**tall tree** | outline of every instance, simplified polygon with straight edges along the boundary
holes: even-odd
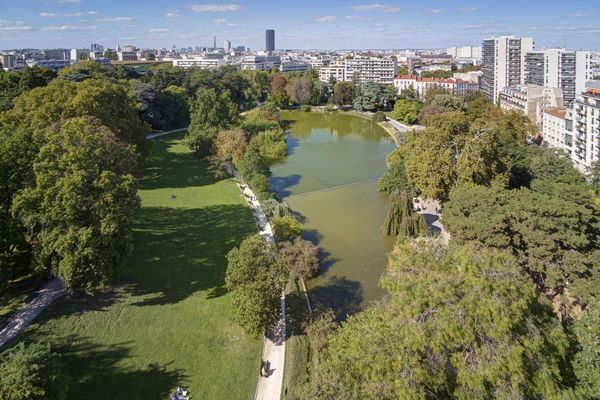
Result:
[[[286,263],[290,271],[291,275],[297,278],[306,280],[316,275],[319,269],[318,247],[311,242],[298,237],[291,241],[285,241],[280,247],[280,253],[283,259]]]
[[[577,338],[578,344],[578,350],[574,357],[573,368],[578,381],[576,387],[576,392],[579,397],[592,400],[600,399],[600,300],[596,297],[588,306],[584,313],[579,320],[574,323],[573,330]]]
[[[471,248],[446,248],[423,242],[401,241],[391,255],[382,285],[389,293],[387,299],[348,319],[330,340],[321,367],[313,369],[313,380],[320,384],[313,390],[313,398],[334,399],[471,399],[560,398],[562,374],[557,366],[565,358],[567,339],[559,323],[550,317],[550,312],[539,304],[533,287],[521,274],[515,260],[507,255],[489,250],[475,251]]]
[[[290,99],[290,101],[298,105],[309,104],[311,100],[313,84],[310,80],[302,78],[294,78],[289,80],[286,86],[286,92]]]
[[[189,147],[201,155],[206,155],[212,150],[213,141],[219,130],[224,129],[231,125],[237,117],[237,108],[235,104],[229,97],[229,92],[225,91],[219,94],[213,89],[200,88],[196,94],[196,99],[192,105],[190,124],[186,137],[187,142]]]
[[[70,381],[67,375],[63,373],[59,355],[52,352],[49,345],[37,343],[26,345],[22,342],[0,354],[0,398],[4,400],[66,400]]]
[[[387,169],[378,182],[378,190],[384,192],[390,193],[397,190],[406,191],[412,194],[415,192],[414,188],[409,182],[404,163],[406,155],[406,146],[397,146],[386,158]]]
[[[227,256],[228,264],[225,280],[227,288],[232,294],[232,300],[234,311],[234,320],[239,323],[247,334],[258,337],[274,326],[279,318],[281,310],[279,306],[281,293],[287,281],[286,264],[278,258],[274,257],[275,249],[270,245],[263,241],[260,236],[256,235],[247,238],[240,244],[239,248],[232,249]]]
[[[396,190],[389,194],[387,203],[388,211],[382,229],[389,236],[394,236],[411,237],[423,236],[427,234],[427,225],[422,215],[415,212],[413,208],[413,200],[412,196],[409,192]]]
[[[286,91],[287,82],[286,78],[282,75],[277,73],[273,77],[271,81],[269,93],[269,100],[279,107],[284,107],[288,105],[289,101],[289,97]]]
[[[352,104],[354,97],[355,90],[355,86],[350,82],[338,82],[333,85],[333,90],[332,101],[334,104],[339,106]]]
[[[14,200],[14,210],[31,236],[30,240],[35,243],[34,252],[34,265],[36,269],[49,269],[64,280],[70,288],[89,292],[106,286],[122,267],[131,248],[131,236],[130,227],[133,214],[139,205],[134,177],[130,174],[136,163],[136,157],[132,147],[118,141],[115,135],[98,121],[88,117],[70,119],[53,127],[48,132],[34,164],[35,186],[25,189]]]

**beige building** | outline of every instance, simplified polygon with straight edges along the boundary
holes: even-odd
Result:
[[[543,111],[542,120],[542,131],[543,143],[548,146],[567,150],[572,146],[572,142],[565,142],[565,118],[567,111],[567,109],[563,107],[550,107]]]
[[[543,111],[550,107],[563,107],[562,91],[557,88],[546,88],[535,85],[518,85],[514,87],[505,87],[499,94],[499,104],[502,109],[507,110],[517,110],[528,116],[530,120],[534,122],[541,128]]]
[[[473,92],[479,90],[479,83],[460,79],[452,78],[443,79],[439,78],[420,78],[413,75],[402,75],[394,78],[394,85],[399,93],[403,90],[412,87],[419,98],[423,98],[429,89],[433,87],[440,87],[455,95],[462,95],[468,92]]]
[[[324,82],[330,82],[331,80],[340,81],[353,81],[359,83],[373,82],[392,85],[397,72],[397,63],[395,59],[391,58],[374,58],[362,58],[335,60],[328,65],[324,65],[318,68],[319,75],[319,79]]]

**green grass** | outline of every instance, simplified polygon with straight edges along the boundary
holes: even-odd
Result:
[[[227,252],[255,230],[255,225],[241,195],[231,179],[216,181],[201,163],[180,142],[182,133],[157,139],[144,167],[144,176],[140,183],[141,210],[137,214],[134,229],[134,250],[115,288],[99,296],[61,300],[44,312],[38,321],[26,331],[25,340],[50,341],[62,356],[68,372],[73,378],[69,399],[167,399],[169,391],[180,384],[189,386],[194,399],[251,399],[254,393],[260,356],[261,342],[247,337],[231,319],[231,300],[224,286]]]

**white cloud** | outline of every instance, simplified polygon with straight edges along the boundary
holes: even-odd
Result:
[[[91,10],[93,11],[88,11],[87,14],[90,15],[97,15],[100,13],[97,11],[95,11]]]
[[[372,19],[362,15],[348,15],[350,16],[345,16],[345,19],[350,20],[370,20]]]
[[[319,22],[331,22],[336,20],[336,17],[334,16],[323,16],[316,18],[316,21]]]
[[[570,14],[566,16],[569,17],[576,17],[574,18],[581,17],[586,17],[587,15],[588,14],[580,13],[573,13],[575,14]]]
[[[180,14],[179,10],[174,10],[165,13],[164,16],[168,18],[176,18],[180,16]]]
[[[129,16],[118,16],[114,17],[110,17],[99,19],[97,20],[100,22],[116,22],[127,21],[131,21],[133,18]]]
[[[225,23],[227,20],[223,18],[217,18],[219,19],[214,19],[213,22],[219,24]]]
[[[56,2],[59,4],[69,4],[67,3],[75,4],[79,4],[80,2],[80,0],[60,0]]]
[[[56,13],[42,12],[40,12],[39,15],[41,17],[48,18],[52,18],[58,16]]]
[[[240,10],[241,6],[237,4],[192,4],[190,7],[191,10],[197,12],[227,12]]]
[[[98,28],[97,26],[91,25],[78,25],[64,24],[66,25],[55,26],[42,28],[42,30],[47,31],[79,31],[94,30]]]
[[[432,9],[431,12],[433,14],[441,14],[446,12],[446,10],[440,9]]]
[[[481,29],[486,27],[486,25],[482,24],[471,24],[463,26],[465,27],[463,28],[467,29]]]
[[[461,12],[473,12],[477,11],[477,8],[475,7],[463,7],[458,10]]]
[[[377,3],[372,3],[374,4],[370,4],[353,6],[351,8],[356,11],[382,11],[386,13],[392,13],[399,12],[401,8],[397,7],[385,6],[385,5]]]
[[[161,33],[170,32],[170,29],[164,28],[152,28],[148,30],[148,33]]]
[[[65,14],[65,16],[70,17],[77,17],[83,15],[83,13],[81,12],[75,12],[73,13],[69,13]]]
[[[28,31],[33,30],[33,28],[29,26],[21,25],[11,26],[7,26],[3,24],[0,24],[0,30],[3,31]]]

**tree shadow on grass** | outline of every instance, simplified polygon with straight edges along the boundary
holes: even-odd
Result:
[[[360,282],[347,279],[346,277],[333,276],[325,283],[314,288],[309,291],[311,299],[315,299],[317,302],[321,303],[327,307],[331,307],[334,311],[338,322],[345,320],[348,315],[354,314],[362,310],[361,305],[363,298],[363,290]]]
[[[220,205],[194,209],[144,208],[139,211],[134,231],[134,250],[122,275],[126,292],[144,298],[135,305],[157,305],[177,303],[200,291],[211,291],[206,294],[209,298],[218,297],[226,293],[224,282],[227,265],[226,254],[247,236],[255,232],[250,214],[244,205]]]
[[[170,149],[173,146],[179,145],[185,146],[179,142],[184,135],[179,133],[172,136],[166,136],[152,140],[152,150],[150,155],[146,159],[143,164],[143,175],[140,181],[140,188],[147,190],[165,188],[180,188],[194,186],[203,186],[212,184],[217,181],[212,174],[206,167],[206,163],[190,152],[181,152]]]
[[[64,337],[52,339],[52,351],[58,353],[65,372],[69,375],[70,379],[68,398],[73,399],[99,400],[104,399],[142,400],[151,399],[167,399],[170,392],[179,385],[185,385],[187,377],[180,368],[173,368],[174,361],[165,364],[149,363],[142,368],[123,365],[122,361],[131,358],[131,343],[123,343],[113,344],[109,346],[96,344],[89,338],[72,335]],[[38,339],[35,334],[30,334],[27,340],[48,340],[45,335]]]

